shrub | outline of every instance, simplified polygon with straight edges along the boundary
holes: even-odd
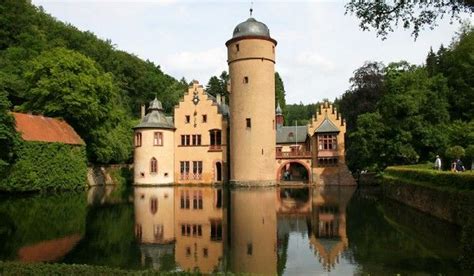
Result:
[[[58,143],[30,142],[21,142],[16,146],[15,151],[17,158],[15,163],[8,169],[6,178],[0,181],[0,190],[12,192],[49,191],[72,190],[86,188],[87,164],[86,154],[84,146],[75,146]]]
[[[452,187],[458,189],[463,189],[474,190],[474,173],[470,173],[466,172],[462,173],[455,173],[447,171],[439,171],[431,169],[421,168],[416,166],[395,166],[389,167],[385,169],[384,173],[390,176],[416,181],[423,182],[435,186],[443,186]]]

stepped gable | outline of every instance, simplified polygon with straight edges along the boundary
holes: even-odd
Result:
[[[44,116],[27,114],[12,112],[16,122],[16,129],[22,136],[23,140],[27,141],[54,142],[75,145],[85,145],[84,141],[81,138],[69,124],[62,120]]]

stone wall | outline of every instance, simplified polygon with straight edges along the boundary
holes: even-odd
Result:
[[[419,184],[411,183],[403,180],[390,178],[384,178],[382,188],[384,196],[395,200],[414,208],[443,220],[459,225],[463,225],[466,213],[462,210],[468,210],[468,206],[472,200],[472,194],[468,192],[459,191],[444,189],[440,189]]]
[[[131,170],[133,165],[127,164],[119,164],[117,165],[89,165],[87,171],[87,180],[88,186],[116,185],[119,184],[115,178],[113,177],[113,173],[119,171],[124,168]]]

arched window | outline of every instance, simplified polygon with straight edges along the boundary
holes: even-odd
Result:
[[[153,157],[150,162],[150,172],[153,173],[157,173],[158,167],[157,159]]]
[[[157,212],[158,208],[158,199],[156,197],[152,197],[150,200],[150,210],[152,214],[155,214]]]

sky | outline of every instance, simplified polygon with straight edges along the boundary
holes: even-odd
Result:
[[[389,34],[386,40],[377,37],[375,31],[362,31],[359,27],[359,20],[354,16],[345,14],[344,1],[259,1],[255,0],[253,4],[253,17],[269,26],[271,36],[279,42],[276,48],[276,70],[280,73],[285,86],[287,103],[313,103],[326,98],[332,100],[342,95],[350,86],[349,79],[355,70],[360,67],[367,61],[379,61],[385,64],[402,60],[415,64],[423,64],[431,45],[435,51],[442,44],[449,45],[459,28],[459,23],[449,24],[449,18],[441,21],[436,29],[422,31],[416,42],[409,31],[401,29]],[[32,0],[33,4],[42,6],[45,11],[61,21],[70,23],[81,30],[94,32],[99,38],[110,39],[117,49],[123,50],[160,65],[164,72],[178,79],[182,77],[189,81],[194,79],[205,85],[211,76],[219,75],[223,70],[227,70],[225,42],[231,38],[234,27],[249,17],[250,1],[225,1],[133,0],[64,0],[60,1],[46,0]]]

